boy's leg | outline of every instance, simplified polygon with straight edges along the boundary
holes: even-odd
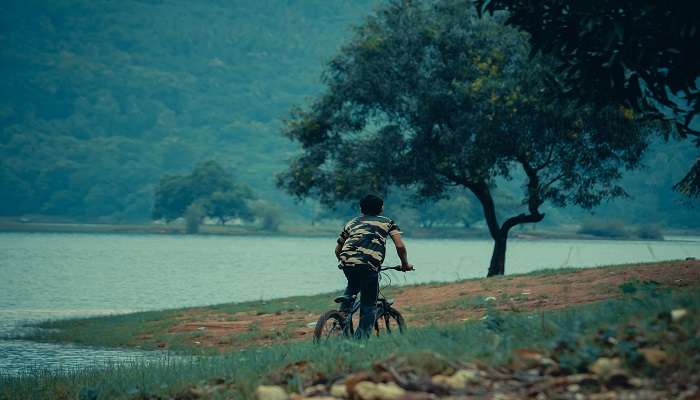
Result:
[[[360,314],[360,321],[359,326],[356,332],[356,338],[369,338],[370,335],[373,328],[376,316],[376,305],[378,296],[379,286],[378,288],[379,273],[367,267],[362,269],[362,277],[360,284],[359,283],[361,293]]]
[[[352,297],[357,295],[360,291],[360,286],[358,285],[357,272],[353,269],[354,267],[344,268],[343,271],[348,281],[346,288],[343,294],[346,298],[346,301],[342,302],[340,307],[340,311],[346,313],[346,315],[350,313],[352,309],[354,302],[352,299]]]

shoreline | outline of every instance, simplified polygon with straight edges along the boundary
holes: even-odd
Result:
[[[294,237],[324,238],[337,236],[337,229],[330,226],[307,226],[292,228],[284,226],[278,231],[271,231],[249,226],[238,226],[202,225],[200,232],[196,234],[186,234],[184,225],[178,224],[157,224],[153,223],[131,224],[57,222],[22,222],[16,219],[0,218],[0,233],[73,233],[96,234],[132,234],[182,236],[193,236],[274,237]],[[676,240],[680,237],[700,238],[700,232],[688,230],[668,230],[662,239],[656,239],[632,237],[610,237],[576,233],[575,231],[563,229],[548,229],[544,228],[539,231],[514,231],[510,233],[510,240],[587,240],[634,241],[655,241]],[[492,240],[485,230],[456,228],[442,228],[430,229],[420,228],[406,234],[405,237],[412,239],[443,239]],[[675,239],[665,239],[670,236]]]
[[[170,350],[187,354],[219,354],[254,347],[310,340],[312,327],[320,313],[335,306],[331,301],[336,292],[244,302],[228,303],[92,317],[49,320],[29,325],[38,329],[17,339],[55,343],[67,343],[110,348],[131,348],[145,350]],[[615,265],[585,268],[550,269],[493,278],[474,278],[451,282],[430,283],[393,287],[383,290],[385,297],[396,299],[397,305],[412,326],[439,325],[461,320],[478,319],[490,308],[520,313],[536,310],[554,310],[573,305],[592,303],[619,296],[621,286],[630,282],[652,282],[670,288],[700,285],[700,261],[692,260],[671,261]]]

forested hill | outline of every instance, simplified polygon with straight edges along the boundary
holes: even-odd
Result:
[[[44,214],[70,218],[119,222],[150,218],[154,187],[163,173],[186,173],[199,161],[217,159],[265,200],[290,205],[292,200],[274,187],[274,175],[296,149],[280,132],[281,120],[287,117],[290,108],[319,92],[322,68],[349,36],[352,28],[382,0],[117,0],[3,0],[0,16],[0,144],[0,215]],[[678,206],[679,197],[670,189],[696,157],[695,149],[674,143],[659,146],[646,157],[649,169],[629,175],[624,184],[633,197],[598,209],[601,216],[640,222],[658,222],[677,226],[700,225],[699,211]],[[547,223],[575,223],[586,217],[578,211],[549,209]],[[502,189],[503,196],[522,190],[515,180]],[[479,219],[480,207],[474,202],[468,205]]]
[[[0,17],[0,67],[2,71],[0,106],[0,212],[5,215],[29,213],[123,220],[146,218],[151,214],[152,188],[162,173],[188,171],[197,160],[216,159],[229,166],[237,177],[252,184],[255,190],[269,197],[283,197],[274,188],[273,174],[281,169],[293,146],[279,134],[280,121],[294,104],[302,104],[307,97],[319,91],[321,68],[350,32],[349,27],[373,10],[374,0],[237,0],[168,1],[152,0],[4,0]]]

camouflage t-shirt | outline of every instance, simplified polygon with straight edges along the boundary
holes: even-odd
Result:
[[[360,216],[349,221],[345,226],[339,237],[338,243],[344,243],[340,255],[340,267],[348,267],[360,265],[367,265],[374,270],[378,270],[384,261],[386,240],[387,236],[396,233],[400,233],[399,227],[389,218],[382,216]]]

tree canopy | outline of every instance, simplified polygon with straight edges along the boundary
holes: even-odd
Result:
[[[355,199],[368,191],[386,192],[391,186],[416,187],[422,196],[439,197],[455,185],[469,189],[481,203],[488,229],[496,244],[488,275],[504,274],[506,240],[510,229],[519,224],[540,222],[544,217],[539,206],[548,201],[558,206],[573,204],[590,209],[606,199],[626,193],[617,183],[622,169],[637,167],[648,137],[626,110],[612,104],[603,108],[558,100],[559,85],[546,57],[529,58],[528,36],[492,17],[478,18],[469,1],[444,1],[393,2],[370,16],[327,67],[324,76],[326,91],[306,108],[293,111],[285,133],[302,146],[303,151],[278,178],[279,185],[298,197],[317,197],[326,204]],[[499,222],[492,194],[497,178],[511,179],[523,172],[523,201],[526,211]]]
[[[561,0],[532,1],[522,0],[476,0],[477,7],[482,11],[507,10],[509,23],[529,33],[532,37],[533,52],[540,52],[554,56],[558,65],[557,69],[566,85],[565,95],[588,103],[605,105],[611,99],[642,114],[643,118],[671,120],[681,134],[694,136],[696,146],[700,146],[700,63],[697,58],[700,53],[700,3],[692,1],[659,2],[650,0],[640,1],[583,1]],[[700,196],[700,158],[686,177],[674,187],[690,196]]]
[[[214,161],[209,161],[198,164],[189,175],[166,175],[162,177],[155,192],[154,208],[152,215],[154,219],[162,219],[169,221],[182,217],[190,207],[198,210],[202,217],[207,216],[218,219],[222,224],[231,219],[236,218],[251,220],[253,215],[247,203],[254,198],[251,190],[245,185],[235,183],[231,174],[226,171],[220,164]]]

